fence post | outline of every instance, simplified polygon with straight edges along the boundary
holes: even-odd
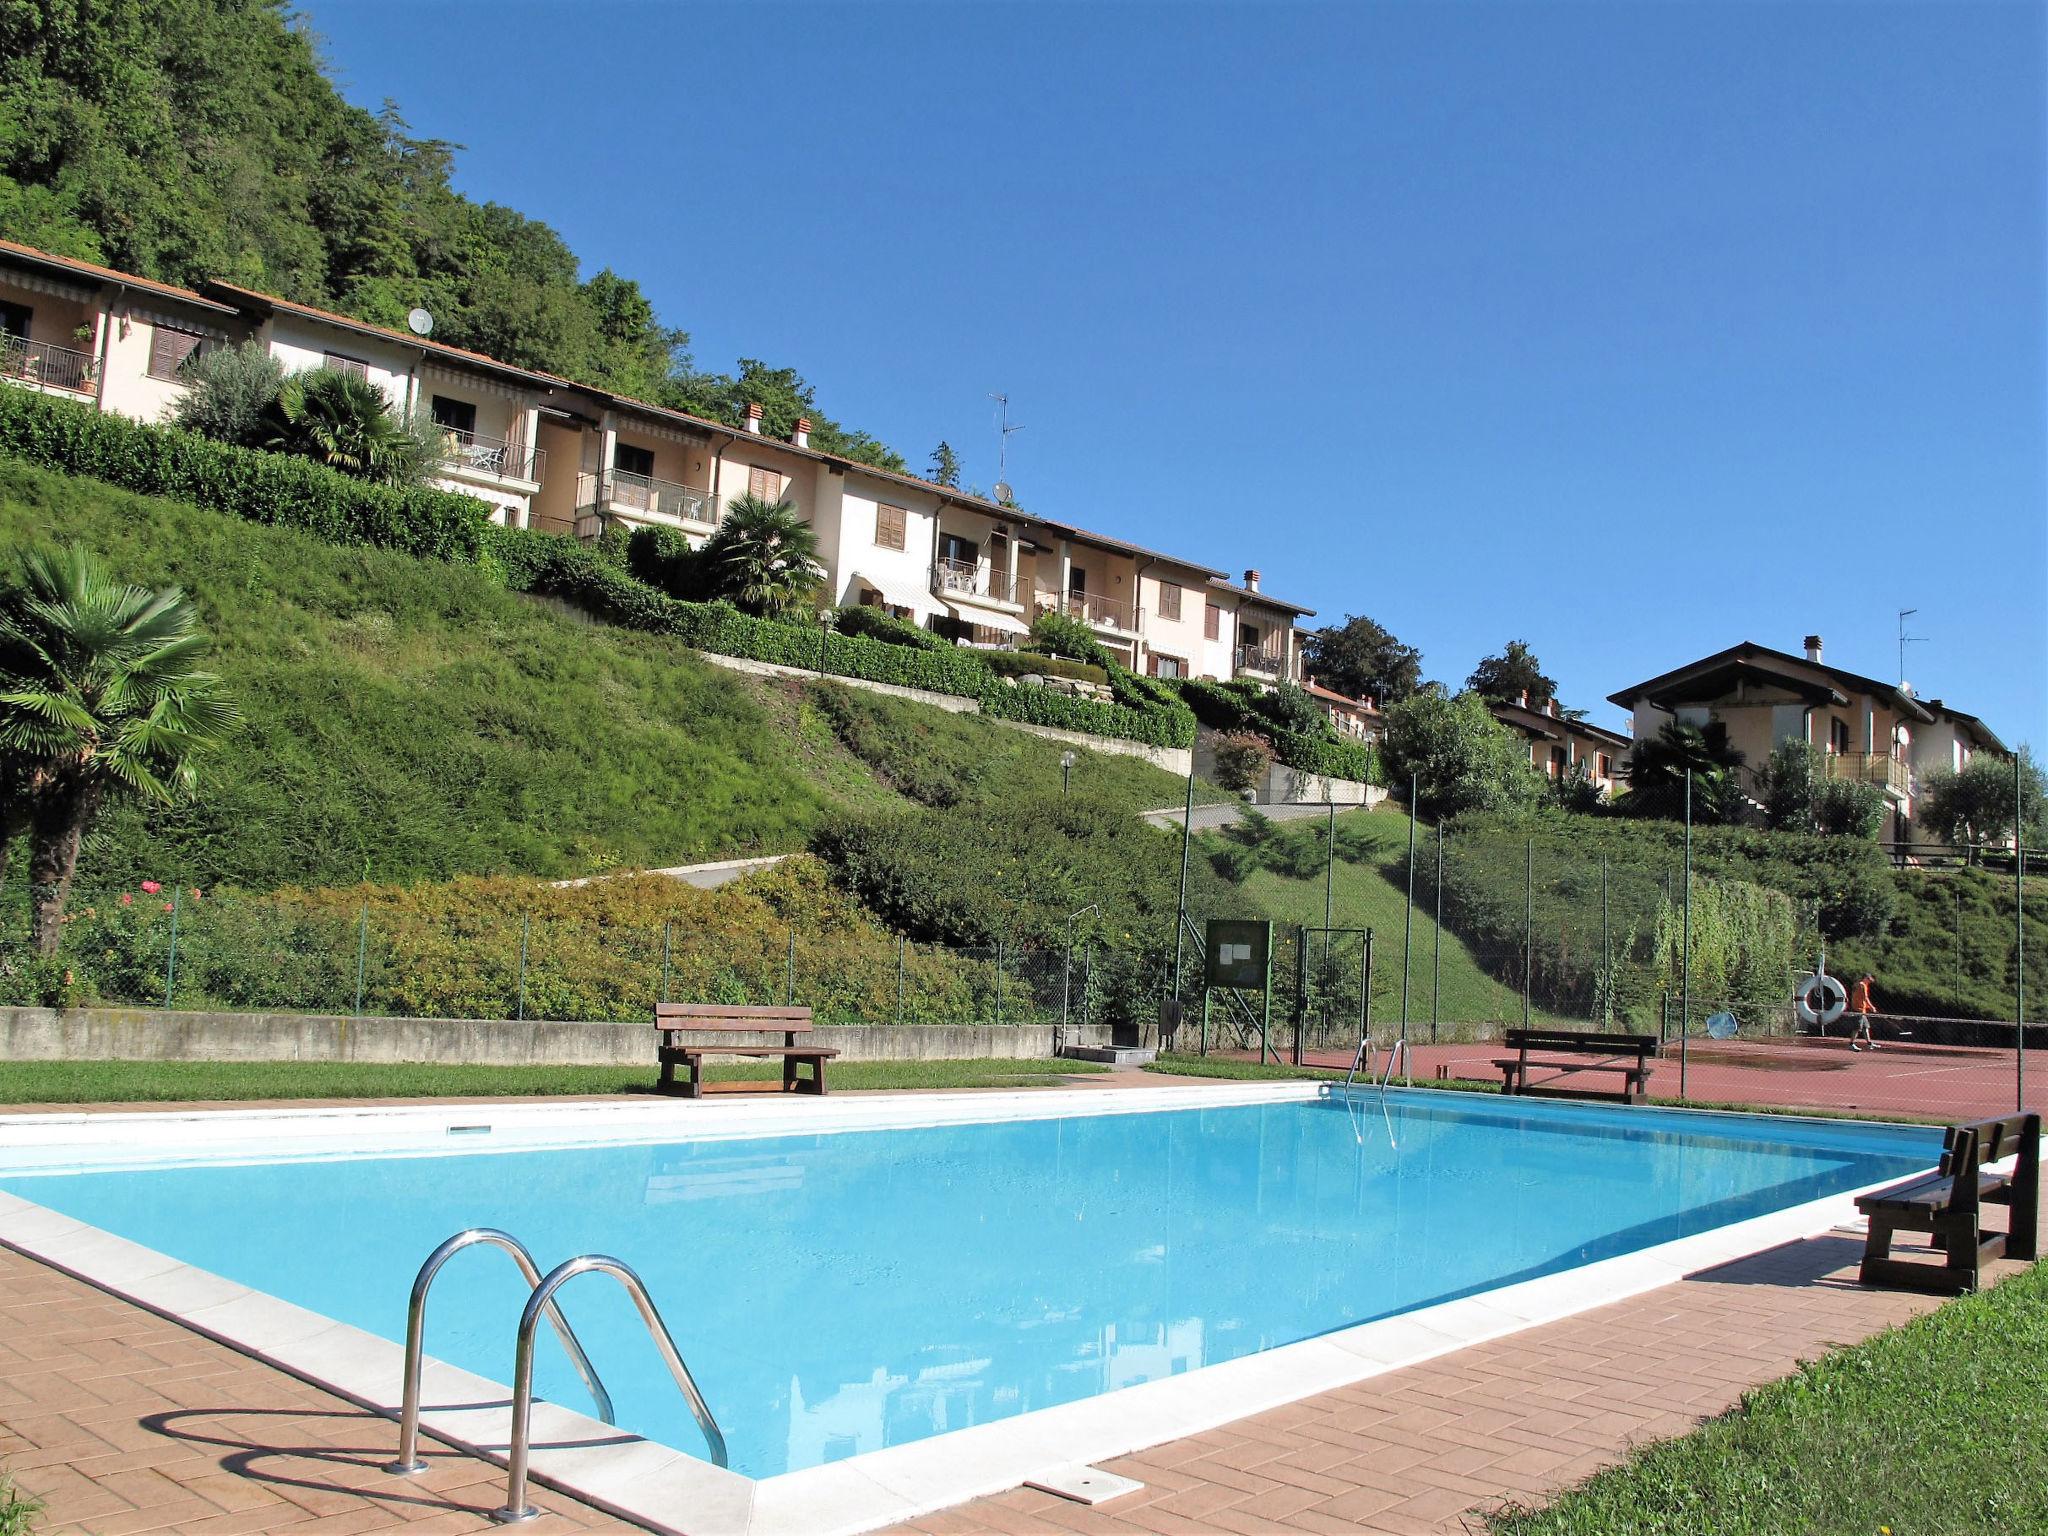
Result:
[[[1409,828],[1407,854],[1407,878],[1403,941],[1403,969],[1401,999],[1400,1036],[1404,1041],[1410,1017],[1410,997],[1412,966],[1412,933],[1415,899],[1415,826],[1416,804],[1419,786],[1419,775],[1411,775],[1411,790],[1409,804]]]
[[[1952,992],[1952,1006],[1957,1017],[1963,1017],[1962,1003],[1963,977],[1961,919],[1961,888],[1957,886],[1952,889],[1954,916],[1952,936],[1954,957],[1954,982]]]
[[[1523,990],[1523,1022],[1525,1030],[1531,1023],[1531,1000],[1533,977],[1533,879],[1534,837],[1528,839],[1525,881],[1525,960]]]
[[[660,1001],[665,1003],[669,1001],[671,969],[671,938],[672,922],[666,920],[663,926],[660,995]]]
[[[1195,775],[1191,766],[1187,780],[1183,824],[1183,834],[1175,926],[1175,943],[1172,977],[1176,1021],[1182,984],[1183,946],[1186,918],[1186,891],[1191,847],[1192,815],[1194,804]]]
[[[1294,1032],[1292,1064],[1298,1067],[1304,1063],[1304,1037],[1308,1007],[1308,974],[1310,949],[1307,924],[1297,925],[1296,937],[1297,965],[1294,1010]],[[1328,933],[1325,929],[1325,965],[1328,963]]]
[[[2016,1110],[2025,1112],[2026,1096],[2024,972],[2025,955],[2024,938],[2024,885],[2025,863],[2023,774],[2025,767],[2025,752],[2023,748],[2014,757],[2014,800],[2015,818],[2014,841],[2015,884],[2015,1030]]]
[[[530,930],[530,914],[523,916],[518,966],[517,991],[515,1018],[522,1022],[524,1015],[524,997]]]
[[[358,958],[353,1016],[359,1019],[362,1015],[365,978],[368,920],[369,916],[368,905],[363,903],[360,916]]]
[[[1690,987],[1690,954],[1692,854],[1692,770],[1688,766],[1685,790],[1684,810],[1685,824],[1684,836],[1683,895],[1680,1042],[1680,1099],[1687,1098],[1687,1083]]]
[[[896,1025],[901,1026],[904,1020],[905,978],[905,960],[907,937],[899,936],[899,948],[897,960],[897,970]]]
[[[1604,852],[1601,857],[1602,931],[1602,976],[1603,1024],[1611,1031],[1613,1014],[1608,857]]]
[[[794,1006],[794,969],[796,942],[793,923],[788,932],[786,959],[786,973],[785,1006]]]
[[[998,936],[995,946],[995,1025],[1000,1028],[1003,1022],[1003,942]]]
[[[1433,1044],[1437,1042],[1440,1013],[1440,997],[1443,918],[1444,824],[1439,820],[1436,829],[1435,931],[1433,947],[1432,1000],[1430,1039]]]
[[[166,972],[164,1009],[172,1009],[174,991],[181,890],[174,886]]]

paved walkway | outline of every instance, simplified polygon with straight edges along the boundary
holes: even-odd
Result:
[[[1788,1373],[1798,1361],[1926,1310],[1934,1299],[1855,1287],[1856,1237],[1838,1233],[1787,1246],[1609,1307],[1393,1373],[1107,1464],[1147,1484],[1142,1492],[1092,1510],[1023,1489],[914,1521],[902,1533],[1425,1531],[1470,1529],[1474,1513],[1507,1498],[1537,1498],[1621,1457],[1632,1442],[1678,1433],[1732,1404],[1746,1387]],[[487,1531],[503,1475],[483,1462],[428,1444],[429,1474],[402,1480],[381,1470],[393,1451],[392,1423],[18,1254],[0,1247],[0,1465],[48,1505],[41,1531],[116,1536],[168,1530],[229,1536],[247,1532]],[[542,1489],[540,1533],[632,1528]],[[1104,1087],[1157,1084],[1161,1078],[1119,1073],[1089,1080]]]

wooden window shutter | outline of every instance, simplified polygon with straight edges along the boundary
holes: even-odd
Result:
[[[878,503],[875,541],[877,546],[903,551],[906,547],[906,508]]]
[[[199,349],[202,339],[198,334],[157,323],[153,329],[149,375],[161,379],[174,379],[185,361]]]
[[[775,470],[759,466],[749,468],[749,494],[771,503],[781,501],[787,478]]]
[[[1177,621],[1182,617],[1182,590],[1177,584],[1161,581],[1159,589],[1159,612],[1161,619]]]
[[[1213,602],[1209,602],[1206,606],[1204,625],[1205,638],[1212,641],[1220,639],[1221,627],[1221,609]]]

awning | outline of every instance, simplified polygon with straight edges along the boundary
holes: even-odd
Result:
[[[956,617],[965,622],[979,627],[993,629],[1018,635],[1029,635],[1030,626],[1009,613],[958,600],[952,596],[940,593],[940,601]]]
[[[914,609],[928,602],[930,596],[910,578],[893,576],[885,580],[864,572],[855,571],[851,579],[845,601],[857,603],[860,591],[864,588],[879,592],[886,606]]]

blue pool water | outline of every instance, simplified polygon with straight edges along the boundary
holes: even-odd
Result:
[[[1909,1172],[1935,1160],[1939,1133],[1910,1129],[1395,1093],[1354,1103],[1328,1099],[753,1139],[225,1164],[10,1176],[0,1154],[0,1187],[239,1282],[400,1341],[411,1276],[437,1242],[467,1225],[500,1225],[525,1239],[543,1267],[591,1249],[620,1256],[641,1272],[725,1428],[735,1470],[764,1477],[1149,1380],[1456,1296],[1621,1253]],[[565,1308],[615,1398],[621,1425],[697,1454],[702,1444],[623,1296],[609,1281],[586,1276],[563,1293]],[[438,1281],[428,1321],[431,1354],[506,1382],[522,1288],[504,1256],[481,1248],[457,1257]],[[540,1333],[541,1394],[586,1410],[590,1403],[547,1330]]]

